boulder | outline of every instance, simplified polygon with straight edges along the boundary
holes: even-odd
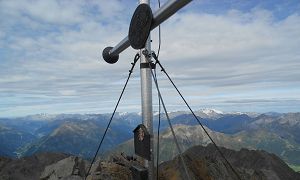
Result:
[[[55,163],[69,156],[70,155],[59,153],[37,153],[35,155],[18,159],[16,159],[0,158],[0,179],[3,180],[7,180],[11,179],[16,180],[32,180],[39,179],[40,176],[42,172],[45,168],[47,166]]]
[[[70,157],[63,159],[54,164],[47,166],[42,173],[40,177],[40,179],[45,180],[67,179],[82,179],[84,178],[86,173],[85,168],[85,161],[82,159],[78,157],[70,156]]]

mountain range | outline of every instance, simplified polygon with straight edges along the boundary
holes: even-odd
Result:
[[[0,155],[13,158],[28,156],[41,152],[59,152],[71,154],[86,158],[91,158],[94,154],[109,120],[111,114],[63,114],[55,115],[39,114],[17,118],[0,118]],[[242,148],[255,149],[262,149],[275,154],[291,165],[300,166],[300,113],[266,113],[262,114],[256,113],[226,113],[210,109],[196,111],[195,113],[218,145],[228,148],[238,150]],[[136,126],[142,122],[140,113],[116,113],[100,151],[103,154],[120,151],[133,152],[132,139],[133,135],[132,131]],[[171,121],[174,126],[176,136],[183,149],[187,149],[195,145],[206,145],[211,143],[194,118],[190,113],[183,111],[170,112]],[[161,135],[160,152],[161,162],[170,160],[178,154],[173,142],[165,115],[161,113]],[[154,126],[157,130],[158,118],[158,113],[154,113]]]
[[[72,154],[84,157],[89,157],[93,156],[102,135],[108,122],[110,115],[106,114],[92,115],[61,114],[59,115],[37,115],[13,119],[0,119],[0,125],[1,129],[10,129],[5,131],[0,130],[0,139],[6,140],[1,142],[0,146],[3,151],[1,155],[5,155],[11,157],[19,157],[31,155],[40,152],[59,152]],[[125,141],[132,137],[131,132],[139,118],[138,114],[134,113],[126,113],[121,114],[117,113],[110,127],[114,131],[109,131],[105,139],[103,150],[108,150]],[[132,122],[128,123],[128,117]],[[27,138],[28,135],[31,138]],[[11,145],[15,145],[12,148]]]

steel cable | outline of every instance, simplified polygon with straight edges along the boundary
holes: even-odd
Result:
[[[158,95],[164,110],[168,121],[168,123],[170,127],[174,140],[175,143],[179,153],[179,157],[182,162],[184,169],[186,176],[187,174],[187,179],[190,180],[191,180],[190,176],[189,175],[187,167],[182,156],[182,151],[177,140],[174,130],[172,125],[166,108],[162,97],[159,89],[157,80],[155,76],[154,75],[153,71],[150,69],[152,76],[154,80]],[[150,61],[149,63],[149,67],[151,67]]]
[[[100,149],[104,139],[106,135],[111,123],[117,109],[121,99],[123,95],[128,83],[134,68],[136,63],[140,57],[139,53],[138,55],[137,53],[134,58],[134,62],[130,64],[132,64],[131,70],[130,68],[129,73],[129,74],[120,95],[116,105],[110,119],[108,124],[102,137],[95,154],[92,161],[90,165],[87,173],[85,177],[85,179],[86,179],[90,172],[92,166],[95,160]]]
[[[224,155],[220,149],[216,144],[202,124],[197,116],[196,116],[194,112],[189,105],[186,100],[173,81],[170,77],[169,75],[163,67],[155,54],[156,53],[152,53],[152,57],[156,60],[156,65],[157,63],[160,67],[162,72],[164,72],[167,77],[180,96],[186,105],[193,115],[197,121],[198,123],[204,131],[209,138],[210,140],[221,156],[229,166],[232,171],[236,176],[239,180],[241,180],[241,178],[235,170],[231,164]]]

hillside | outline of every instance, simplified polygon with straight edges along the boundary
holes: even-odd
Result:
[[[0,144],[1,146],[0,155],[13,158],[25,156],[33,154],[37,152],[63,152],[80,156],[91,157],[94,152],[107,124],[111,114],[89,114],[85,115],[75,114],[61,114],[55,115],[39,114],[18,118],[0,118]],[[104,145],[104,150],[112,148],[121,143],[131,138],[132,134],[132,130],[139,121],[140,123],[140,116],[136,113],[116,113],[111,125],[108,135],[105,140]]]
[[[300,113],[288,113],[286,114],[278,115],[274,117],[275,116],[266,115],[264,114],[257,117],[254,121],[249,124],[249,129],[266,129],[271,132],[273,132],[277,134],[286,139],[289,139],[294,141],[300,144]]]
[[[29,143],[35,142],[36,138],[33,134],[28,133],[21,130],[13,129],[15,128],[6,127],[0,124],[0,156],[13,157],[19,156],[17,155],[19,154],[15,152],[15,150],[24,146]]]
[[[272,180],[295,180],[300,179],[300,174],[295,172],[279,158],[273,154],[268,153],[264,151],[242,149],[237,151],[221,148],[221,150],[242,179],[247,180],[257,180],[261,179]],[[183,155],[185,161],[188,167],[190,176],[194,179],[215,179],[219,180],[230,179],[238,179],[221,157],[212,144],[211,144],[206,147],[200,146],[195,146],[187,150]],[[161,180],[176,179],[184,179],[185,175],[182,164],[179,160],[179,156],[172,160],[162,163],[159,167]]]
[[[73,120],[71,121],[67,121],[61,124],[50,133],[50,134],[43,137],[39,140],[19,150],[20,154],[24,156],[31,155],[38,152],[59,152],[66,153],[88,158],[93,156],[99,140],[102,136],[105,129],[101,124],[96,121]],[[117,132],[115,131],[110,131],[107,137],[104,142],[103,150],[107,150],[113,148],[118,144],[123,142],[129,139],[130,137],[127,129],[123,129],[119,128]]]
[[[276,154],[287,162],[291,164],[300,164],[300,145],[295,142],[285,139],[275,134],[262,129],[247,131],[243,131],[232,135],[216,132],[215,132],[207,128],[206,129],[214,141],[220,146],[225,147],[231,149],[240,150],[241,148],[256,149],[266,150],[267,151]],[[210,143],[211,143],[208,137],[199,125],[198,126],[176,125],[174,128],[175,134],[178,141],[183,150],[185,150],[193,146],[197,145],[201,145],[205,146]],[[172,159],[178,154],[173,138],[171,131],[169,129],[161,133],[160,140],[160,162]],[[133,140],[130,140],[118,146],[113,152],[109,152],[106,154],[110,154],[116,152],[125,152],[129,154],[134,154],[133,145]],[[155,137],[155,145],[156,143],[157,137]]]

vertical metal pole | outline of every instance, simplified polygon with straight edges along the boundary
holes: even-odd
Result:
[[[140,69],[141,77],[141,95],[142,113],[143,123],[149,132],[150,134],[150,144],[151,160],[149,161],[145,160],[145,167],[148,168],[148,179],[150,180],[154,180],[154,164],[153,147],[154,149],[153,142],[153,120],[152,99],[152,84],[151,67],[147,68],[142,68]],[[147,52],[151,53],[151,43],[150,41],[151,37],[149,34],[149,36],[146,43],[145,48],[140,50],[141,59],[140,60],[141,63],[149,63],[150,59],[147,55],[143,54],[144,49]],[[140,4],[144,3],[150,5],[150,0],[139,0]]]

